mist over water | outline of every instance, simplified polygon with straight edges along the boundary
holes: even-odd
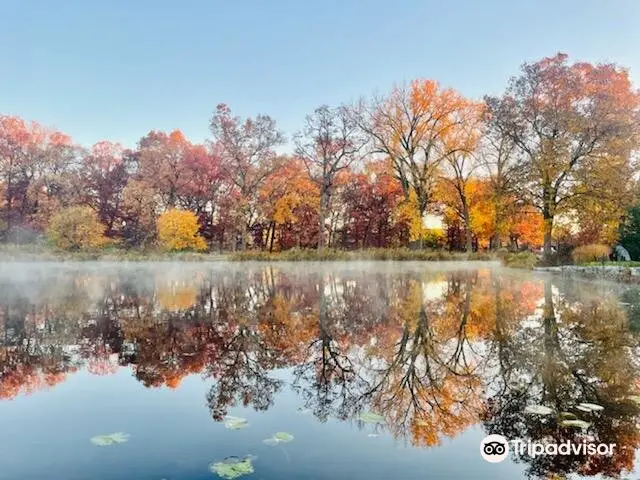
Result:
[[[4,452],[0,479],[214,479],[209,463],[252,454],[253,478],[381,478],[479,478],[483,479],[548,478],[550,474],[611,477],[636,471],[640,432],[638,425],[640,297],[638,287],[580,281],[506,269],[492,262],[411,262],[212,263],[0,262],[0,451]],[[510,458],[500,464],[486,463],[479,454],[480,439],[491,433],[533,441],[546,439],[616,443],[619,447],[611,458],[560,457]],[[92,444],[90,438],[116,432],[130,434],[126,442],[103,447]],[[588,422],[586,429],[563,427],[561,412]],[[264,443],[277,432],[291,433],[293,440],[281,445]],[[230,415],[248,420],[246,428],[228,429],[224,420]],[[552,415],[528,415],[530,405],[548,406]],[[576,407],[585,401],[605,408],[587,413]]]

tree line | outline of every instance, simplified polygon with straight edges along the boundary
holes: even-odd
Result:
[[[554,244],[614,243],[635,216],[626,213],[638,199],[637,158],[640,142],[640,95],[625,69],[615,64],[571,63],[565,53],[523,65],[501,95],[472,100],[432,80],[420,79],[395,87],[389,92],[335,107],[321,106],[307,116],[302,129],[292,136],[293,154],[278,154],[287,139],[273,118],[262,114],[248,119],[235,116],[226,104],[217,105],[210,122],[211,139],[205,144],[193,144],[178,130],[170,132],[150,131],[132,150],[104,140],[87,149],[73,143],[68,135],[13,116],[0,116],[0,238],[6,242],[29,242],[50,228],[57,213],[57,228],[92,233],[128,248],[153,246],[161,235],[157,221],[165,212],[172,212],[169,231],[196,235],[198,248],[230,250],[253,248],[274,251],[294,248],[386,248],[412,245],[470,251],[486,248],[542,246],[548,256]],[[441,225],[425,223],[424,218],[441,218]],[[182,226],[195,218],[196,232]]]

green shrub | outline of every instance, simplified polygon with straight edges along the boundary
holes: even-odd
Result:
[[[521,252],[513,253],[501,253],[500,258],[504,266],[512,268],[528,269],[532,269],[538,263],[538,259],[534,253],[526,251]]]
[[[609,260],[609,256],[611,253],[611,249],[609,246],[601,244],[590,244],[577,247],[572,251],[572,258],[575,264],[580,264],[594,262],[605,262]]]

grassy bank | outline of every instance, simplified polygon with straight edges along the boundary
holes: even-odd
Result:
[[[108,248],[96,250],[76,251],[68,251],[53,249],[43,245],[6,245],[0,245],[0,261],[49,261],[53,262],[60,261],[138,261],[216,261],[228,259],[226,255],[213,253],[179,252],[167,252],[151,250],[140,250],[113,248]]]
[[[294,249],[275,253],[259,251],[236,252],[229,255],[228,259],[232,261],[335,261],[370,260],[417,261],[462,261],[493,260],[497,259],[494,255],[482,252],[469,254],[458,252],[451,252],[443,250],[421,250],[399,249],[372,249],[353,251],[349,251],[326,249],[322,251]]]
[[[443,250],[413,250],[405,248],[395,249],[372,249],[353,251],[326,249],[322,251],[293,249],[281,252],[248,251],[244,252],[212,253],[180,252],[166,252],[155,250],[129,250],[112,247],[98,250],[72,252],[53,249],[46,245],[0,245],[0,261],[131,261],[183,261],[187,262],[222,261],[232,261],[236,262],[255,261],[273,262],[278,261],[294,262],[301,261],[456,261],[462,262],[499,260],[507,267],[531,269],[537,259],[530,253],[510,253],[476,252],[469,254],[462,252],[451,252]]]

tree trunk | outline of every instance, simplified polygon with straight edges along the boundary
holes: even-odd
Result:
[[[548,186],[545,186],[543,190],[543,220],[544,226],[543,255],[546,260],[550,259],[552,254],[551,248],[552,238],[552,232],[555,209],[555,196],[552,189]]]
[[[274,240],[276,228],[276,224],[277,223],[273,222],[271,224],[271,233],[269,251],[270,253],[273,252]]]
[[[247,237],[249,233],[249,228],[250,227],[246,226],[242,229],[240,243],[241,251],[246,251],[247,241],[246,243]]]
[[[498,233],[494,233],[491,238],[490,241],[490,250],[496,250],[501,248],[501,241],[500,236]]]
[[[467,253],[471,253],[473,250],[473,237],[472,232],[470,226],[470,215],[467,207],[465,205],[464,211],[465,233],[465,249]]]
[[[558,329],[553,300],[553,290],[551,280],[547,279],[544,283],[544,295],[545,301],[543,311],[544,341],[544,362],[542,370],[542,376],[544,388],[544,400],[556,405],[558,385],[559,348]]]
[[[552,239],[553,217],[554,216],[545,210],[543,214],[544,228],[544,239],[543,250],[544,258],[547,259],[551,258],[552,252],[551,247]]]
[[[318,244],[317,248],[319,251],[324,249],[326,244],[325,241],[325,230],[326,212],[328,201],[328,190],[324,185],[321,191],[321,195],[318,216]]]

